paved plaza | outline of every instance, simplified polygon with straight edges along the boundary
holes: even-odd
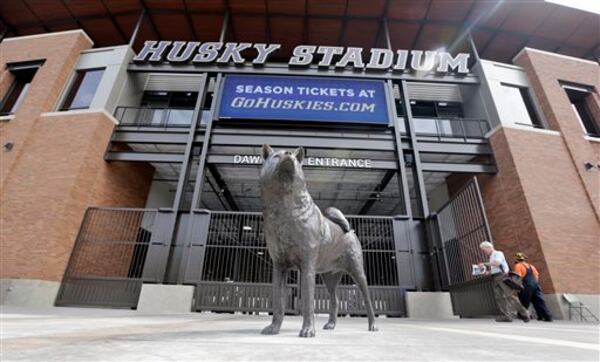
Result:
[[[551,323],[533,321],[527,324],[519,322],[498,324],[490,320],[460,320],[430,321],[394,318],[378,318],[379,332],[368,332],[366,318],[340,318],[336,330],[328,331],[320,329],[327,319],[324,315],[317,316],[317,338],[305,339],[297,337],[301,324],[301,317],[290,316],[285,319],[281,333],[276,336],[263,336],[258,332],[270,321],[269,316],[203,313],[172,315],[143,315],[134,311],[84,308],[55,308],[42,311],[2,306],[2,361],[232,361],[237,360],[260,361],[334,360],[345,361],[393,361],[416,360],[444,361],[448,360],[495,361],[549,361],[553,360],[596,361],[600,360],[598,324],[559,321]]]

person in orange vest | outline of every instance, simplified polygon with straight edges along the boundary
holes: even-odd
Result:
[[[527,309],[532,303],[539,320],[550,322],[552,322],[553,318],[545,303],[542,290],[539,284],[539,272],[534,266],[526,262],[527,256],[520,252],[515,255],[516,262],[513,269],[517,273],[521,276],[524,289],[519,294],[519,299],[522,305]]]

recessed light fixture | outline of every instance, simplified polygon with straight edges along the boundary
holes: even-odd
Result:
[[[244,231],[252,231],[252,227],[247,225],[244,225],[243,228]]]

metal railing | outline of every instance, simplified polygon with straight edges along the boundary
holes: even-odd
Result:
[[[483,119],[459,118],[423,118],[417,117],[413,119],[416,135],[424,137],[434,137],[440,140],[444,138],[459,139],[467,140],[468,139],[484,139],[486,134],[490,131],[489,123]],[[401,133],[406,133],[402,121],[400,118],[399,122],[401,126]]]
[[[90,208],[86,212],[57,297],[56,306],[104,306],[128,308],[136,308],[143,280],[143,272],[157,212],[156,210],[142,209],[107,208]]]
[[[472,265],[487,261],[487,258],[479,246],[482,241],[490,239],[489,233],[483,210],[479,200],[479,189],[474,178],[446,204],[437,214],[439,227],[446,264],[448,281],[448,285],[451,286],[470,281],[481,277],[472,275]]]
[[[115,118],[119,121],[119,125],[124,126],[151,127],[190,127],[194,111],[195,110],[188,108],[145,107],[120,106],[115,110]]]
[[[202,273],[196,289],[196,310],[235,311],[271,311],[271,292],[272,264],[264,238],[263,219],[261,213],[241,212],[211,212]],[[403,292],[399,286],[392,220],[387,217],[373,217],[349,216],[348,219],[360,240],[363,248],[364,266],[375,309],[379,313],[393,315],[404,315]],[[366,310],[361,294],[351,278],[345,274],[338,289],[338,296],[340,300],[340,313],[357,314],[365,314]],[[294,270],[289,273],[287,284],[287,313],[295,313],[299,311],[300,296],[298,271]],[[315,298],[317,312],[327,312],[329,307],[329,296],[320,278],[318,276]]]
[[[562,296],[568,306],[568,310],[569,320],[574,320],[586,322],[598,322],[599,318],[591,311],[589,307],[579,300],[576,295],[570,294],[563,294]]]
[[[486,257],[479,247],[480,243],[491,238],[477,180],[473,178],[450,199],[438,212],[434,219],[437,226],[439,238],[439,244],[435,251],[436,268],[441,272],[441,287],[450,291],[454,310],[454,314],[467,317],[494,315],[498,312],[489,276],[472,276],[472,265],[487,261]]]

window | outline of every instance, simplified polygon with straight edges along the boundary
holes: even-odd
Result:
[[[584,129],[587,135],[593,137],[600,137],[600,127],[597,120],[595,120],[589,108],[588,103],[591,99],[591,89],[583,87],[568,86],[564,85],[563,86],[571,103],[573,109]]]
[[[39,63],[31,65],[20,64],[9,65],[9,72],[14,76],[14,80],[3,100],[0,106],[0,115],[9,115],[14,114],[25,97],[35,74],[40,65]]]
[[[95,69],[93,70],[89,70],[77,71],[75,78],[61,108],[63,110],[88,109],[95,94],[105,69]]]
[[[139,123],[160,126],[166,125],[177,126],[188,126],[191,124],[193,113],[198,95],[198,92],[178,92],[156,91],[146,91],[144,93],[141,105],[145,107],[140,115]]]
[[[503,91],[503,96],[505,99],[505,104],[510,104],[511,106],[510,113],[515,124],[525,125],[537,128],[545,128],[537,112],[532,98],[527,87],[525,87],[501,83]]]

